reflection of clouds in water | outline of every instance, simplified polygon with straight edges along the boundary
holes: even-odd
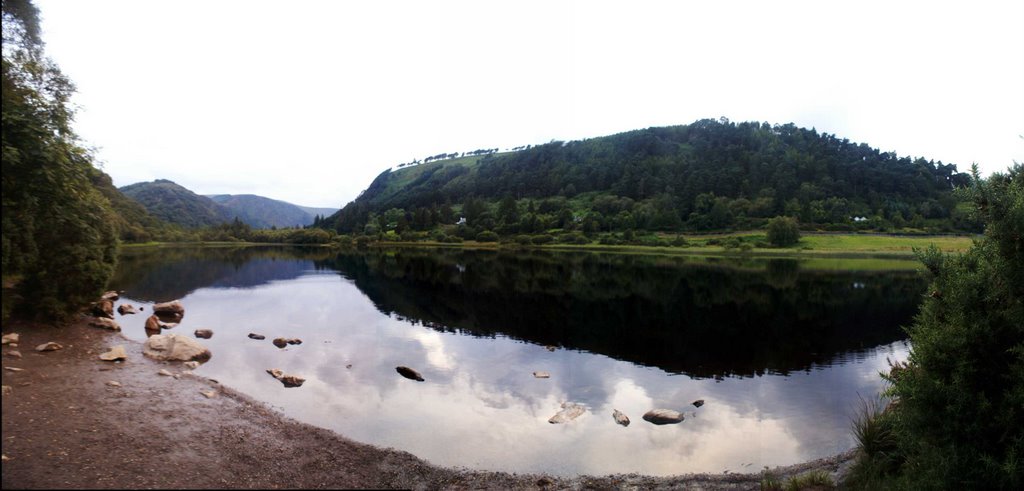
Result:
[[[190,336],[195,328],[213,328],[214,338],[202,341],[215,353],[211,361],[196,371],[283,410],[290,417],[337,431],[356,440],[403,449],[437,464],[522,472],[540,471],[558,474],[637,472],[656,474],[759,470],[762,465],[788,464],[845,450],[849,440],[848,414],[855,407],[858,392],[866,397],[881,388],[877,373],[885,368],[885,351],[873,352],[841,365],[781,376],[697,380],[589,353],[561,349],[551,353],[541,346],[503,337],[487,338],[444,333],[382,315],[355,285],[334,275],[310,274],[288,282],[274,282],[252,289],[201,289],[183,299],[187,316],[173,332]],[[654,426],[642,420],[643,413],[658,406],[684,411],[688,419],[679,425]],[[588,412],[568,424],[552,425],[547,422],[563,402],[584,403]],[[301,388],[287,388],[264,372],[272,367],[307,378]],[[119,317],[128,337],[144,340],[142,325],[152,306],[143,315]],[[399,364],[414,367],[427,379],[422,383],[404,379],[394,371]],[[269,342],[277,336],[302,338],[304,344],[278,349]],[[612,409],[624,411],[633,423],[625,428],[613,423]],[[249,331],[267,335],[265,342],[247,339]],[[551,379],[535,379],[532,371],[550,371]],[[905,358],[905,348],[896,347],[890,357]],[[698,410],[690,403],[703,398],[707,404]]]

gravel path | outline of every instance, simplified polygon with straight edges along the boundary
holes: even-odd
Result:
[[[570,478],[464,470],[436,467],[406,452],[357,443],[333,432],[294,421],[212,380],[187,374],[181,364],[156,362],[143,357],[141,344],[79,322],[66,328],[9,321],[2,332],[21,334],[17,349],[4,345],[2,415],[2,488],[141,488],[401,488],[424,489],[759,489],[760,474],[690,475],[670,477],[652,477],[633,474]],[[850,465],[851,452],[840,456],[773,470],[782,478],[820,468],[837,475]],[[124,345],[129,355],[124,363],[101,362],[97,356],[113,345]],[[38,352],[34,348],[52,340],[64,346],[58,351]],[[161,368],[177,374],[180,378],[157,375]],[[202,394],[204,390],[217,393],[211,399]],[[18,351],[22,357],[10,356],[9,351]]]

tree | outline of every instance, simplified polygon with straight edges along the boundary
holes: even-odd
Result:
[[[74,86],[43,53],[43,44],[39,36],[38,11],[29,0],[3,0],[2,5],[3,49],[2,70],[2,267],[5,277],[22,277],[17,289],[23,301],[20,307],[36,316],[64,320],[73,312],[99,295],[113,271],[118,243],[110,202],[92,184],[90,177],[96,170],[92,166],[91,155],[79,145],[70,125],[73,112],[69,103]],[[14,306],[7,303],[5,294],[4,318]]]
[[[976,167],[972,186],[966,191],[986,225],[985,236],[962,255],[943,255],[934,247],[918,254],[935,279],[909,333],[912,345],[908,363],[897,365],[886,377],[891,383],[893,428],[902,462],[896,477],[901,484],[914,488],[1019,489],[1024,485],[1024,167],[1017,163],[1007,174],[994,174],[984,181],[978,177]]]
[[[776,247],[787,247],[798,243],[800,236],[797,222],[794,218],[782,216],[777,216],[769,221],[767,231],[767,239],[770,244]]]

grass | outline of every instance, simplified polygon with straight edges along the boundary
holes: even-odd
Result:
[[[880,399],[863,400],[852,421],[852,431],[857,442],[858,455],[845,480],[846,484],[858,489],[884,489],[888,487],[888,478],[898,470],[900,460],[896,438],[892,430],[892,422],[885,408],[885,403]]]
[[[761,491],[794,491],[835,489],[836,485],[827,471],[819,470],[791,477],[784,484],[780,477],[768,471],[763,472],[760,487]]]

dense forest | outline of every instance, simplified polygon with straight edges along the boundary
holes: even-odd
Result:
[[[645,129],[581,141],[553,142],[507,153],[448,159],[381,173],[358,198],[319,224],[342,233],[375,233],[431,230],[466,218],[458,234],[464,237],[489,230],[500,235],[535,233],[556,229],[592,233],[605,231],[708,231],[763,227],[772,216],[791,216],[807,227],[828,230],[914,230],[924,232],[980,231],[980,227],[951,191],[969,182],[969,175],[958,172],[955,165],[900,156],[811,129],[754,122],[734,123],[724,120],[701,120],[688,125]]]

